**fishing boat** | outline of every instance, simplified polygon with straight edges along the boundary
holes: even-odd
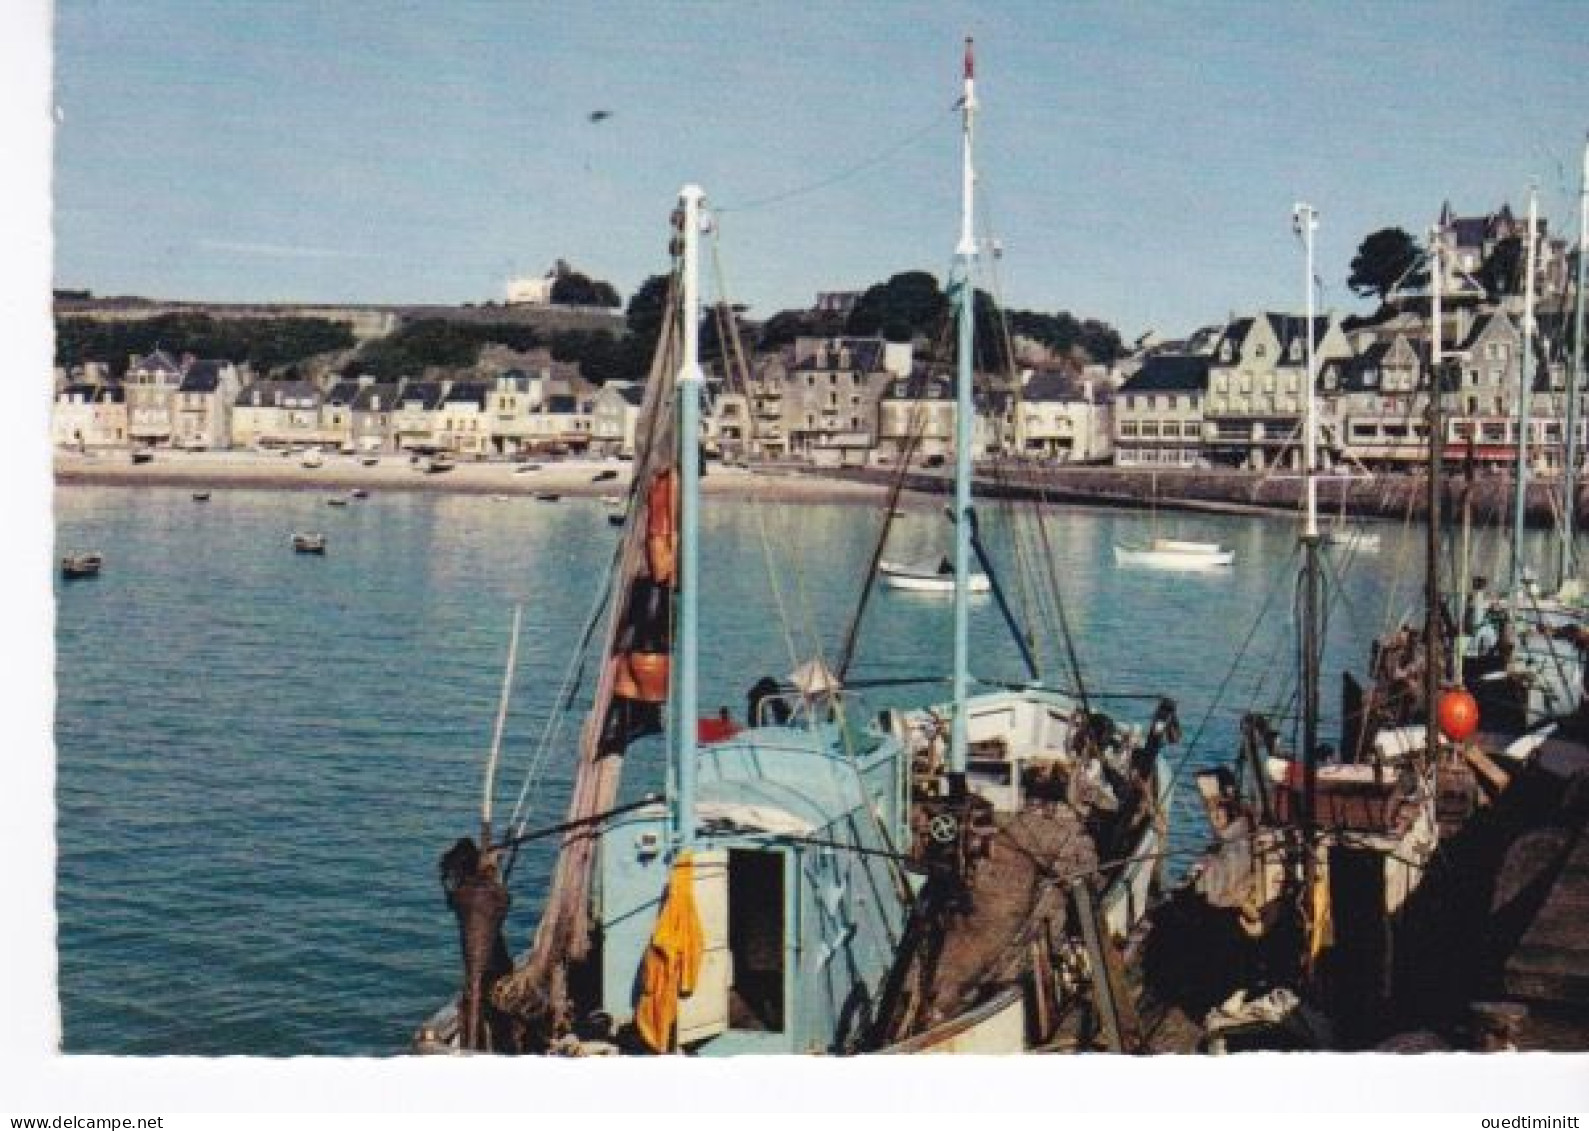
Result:
[[[370,496],[368,490],[363,488],[352,488],[349,493],[350,498],[355,499],[366,499]]]
[[[1153,913],[1142,964],[1149,996],[1187,1015],[1202,1051],[1370,1047],[1390,1023],[1397,971],[1408,969],[1413,933],[1406,925],[1440,843],[1440,824],[1454,744],[1440,734],[1434,709],[1418,722],[1406,710],[1383,711],[1389,700],[1370,696],[1366,710],[1349,689],[1340,749],[1322,743],[1319,687],[1324,654],[1323,530],[1319,522],[1313,245],[1317,214],[1304,203],[1294,212],[1294,227],[1306,247],[1305,284],[1307,298],[1300,545],[1302,564],[1297,587],[1297,726],[1289,735],[1265,713],[1245,714],[1233,762],[1197,772],[1194,780],[1212,834],[1209,848],[1191,867],[1184,885]],[[1422,642],[1431,656],[1442,655],[1438,586],[1439,475],[1430,475],[1428,609]],[[1424,702],[1439,702],[1441,664],[1436,662],[1416,676]],[[1438,405],[1438,390],[1431,379],[1429,396]],[[1430,434],[1440,434],[1436,407]],[[1397,668],[1396,680],[1408,679],[1410,670]]]
[[[1225,568],[1233,565],[1234,551],[1227,550],[1217,543],[1156,538],[1144,545],[1114,545],[1114,554],[1117,565],[1146,567],[1175,570],[1200,570]]]
[[[315,554],[324,555],[326,547],[326,539],[323,534],[311,532],[293,534],[292,541],[292,546],[295,552],[302,554]]]
[[[63,556],[61,563],[61,572],[64,579],[80,579],[98,576],[103,563],[103,556],[97,552],[80,552]]]
[[[1159,751],[1175,736],[1174,705],[1163,701],[1145,728],[1115,724],[1086,697],[1041,687],[970,689],[968,618],[974,519],[969,498],[971,343],[970,144],[973,84],[968,40],[965,75],[966,214],[962,246],[961,433],[958,437],[954,700],[929,709],[873,709],[818,655],[747,688],[744,727],[700,713],[698,611],[714,583],[699,561],[701,372],[698,357],[701,190],[687,185],[674,216],[678,260],[641,419],[633,500],[602,601],[610,616],[591,711],[581,729],[573,793],[563,821],[531,829],[518,807],[499,830],[493,807],[497,740],[488,759],[477,836],[458,840],[442,862],[443,885],[458,920],[464,969],[460,996],[421,1025],[413,1045],[422,1052],[661,1053],[846,1053],[877,1050],[994,1052],[1057,1046],[1065,1018],[1089,1001],[1102,1013],[1124,993],[1116,938],[1140,916],[1161,844],[1166,786]],[[522,846],[552,838],[560,847],[529,953],[513,962],[501,934],[510,899],[507,886]],[[633,748],[663,733],[664,788],[624,802],[620,779]],[[505,718],[516,644],[511,643],[498,720]]]
[[[211,497],[211,492],[207,490],[202,491],[193,492],[192,497],[193,501],[198,502],[202,502],[209,501]]]
[[[909,565],[885,561],[879,562],[879,573],[885,586],[902,591],[951,595],[955,590],[955,577],[952,563],[945,558],[936,567],[928,564]],[[970,593],[989,593],[991,584],[987,574],[977,571],[971,574],[969,581]]]
[[[913,887],[894,849],[910,835],[904,789],[908,767],[899,738],[874,724],[855,696],[807,677],[760,687],[745,728],[708,745],[697,744],[698,607],[711,580],[698,564],[699,438],[703,378],[698,359],[701,191],[687,185],[675,216],[678,254],[668,318],[647,390],[636,469],[637,494],[605,594],[612,612],[593,710],[581,732],[576,783],[566,821],[538,833],[512,823],[500,839],[492,825],[490,764],[478,840],[459,841],[442,864],[450,902],[459,916],[465,959],[464,990],[456,1002],[425,1022],[414,1042],[420,1051],[624,1052],[845,1052],[865,1047],[869,1017],[892,967]],[[508,899],[504,883],[522,843],[545,835],[561,837],[561,849],[530,952],[509,970],[500,936]],[[669,771],[666,791],[619,805],[619,776],[631,745],[665,729]]]

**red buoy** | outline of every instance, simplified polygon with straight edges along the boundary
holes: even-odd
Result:
[[[1465,741],[1476,732],[1479,722],[1479,709],[1476,700],[1467,690],[1459,688],[1442,693],[1438,700],[1437,719],[1441,732],[1449,739],[1456,742]]]

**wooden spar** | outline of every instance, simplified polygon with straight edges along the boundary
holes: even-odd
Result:
[[[481,811],[481,853],[489,852],[491,845],[492,804],[496,773],[514,676],[522,615],[522,604],[515,604],[508,652],[491,746],[484,778]]]
[[[565,1004],[551,1000],[555,970],[586,958],[590,949],[590,894],[597,829],[590,819],[610,809],[617,797],[623,757],[602,752],[603,727],[612,707],[618,671],[617,645],[629,581],[637,574],[644,551],[648,503],[642,487],[671,461],[671,410],[679,335],[675,307],[676,277],[671,279],[664,307],[670,312],[648,375],[631,486],[631,520],[625,533],[609,603],[609,620],[592,707],[581,730],[577,768],[566,820],[581,823],[564,837],[548,891],[546,903],[525,964],[502,982],[499,994],[504,1003],[523,1003],[538,997],[555,1011]]]

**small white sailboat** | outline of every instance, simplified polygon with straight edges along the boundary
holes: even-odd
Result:
[[[1218,569],[1232,566],[1235,552],[1214,543],[1155,538],[1144,546],[1116,545],[1114,549],[1116,564],[1122,566],[1143,566],[1152,568],[1186,570]]]
[[[1137,566],[1162,569],[1185,570],[1217,569],[1232,566],[1235,551],[1227,550],[1217,543],[1166,538],[1157,536],[1157,474],[1152,477],[1152,519],[1154,535],[1147,544],[1124,543],[1113,546],[1117,566]]]
[[[946,558],[937,564],[904,564],[885,561],[878,563],[879,574],[887,587],[906,591],[952,595],[956,586],[952,564]],[[990,580],[984,572],[976,571],[968,576],[968,590],[972,593],[988,593],[991,589]]]

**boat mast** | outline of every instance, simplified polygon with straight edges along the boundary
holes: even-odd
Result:
[[[1563,524],[1560,551],[1558,589],[1576,574],[1574,538],[1577,506],[1578,460],[1577,432],[1582,388],[1585,262],[1589,255],[1589,141],[1585,143],[1580,186],[1579,240],[1570,376],[1567,389],[1566,442],[1563,464]]]
[[[677,580],[679,599],[677,659],[678,667],[674,719],[676,742],[675,795],[673,816],[676,847],[682,853],[694,844],[697,743],[698,538],[700,453],[699,448],[700,402],[703,379],[698,356],[700,317],[699,278],[699,243],[703,191],[693,183],[681,189],[683,253],[682,362],[677,378],[680,497],[680,555]]]
[[[1537,187],[1531,185],[1527,225],[1527,244],[1525,260],[1525,291],[1520,368],[1517,451],[1514,489],[1513,530],[1510,558],[1510,576],[1511,598],[1515,608],[1523,583],[1523,543],[1528,474],[1527,462],[1531,388],[1533,383],[1534,281],[1536,260],[1535,239],[1537,211]]]
[[[952,722],[948,768],[951,794],[957,796],[963,792],[968,746],[966,710],[969,682],[969,592],[972,514],[971,481],[971,445],[974,407],[973,399],[974,295],[973,272],[977,251],[973,227],[974,175],[972,151],[975,100],[972,38],[967,37],[965,44],[962,108],[962,202],[961,235],[956,251],[959,268],[959,323],[958,327],[954,528],[953,691],[955,707]]]
[[[1301,538],[1304,555],[1301,696],[1302,721],[1303,791],[1301,802],[1303,897],[1309,939],[1313,930],[1313,894],[1317,878],[1315,801],[1316,797],[1319,694],[1318,606],[1319,602],[1319,538],[1317,510],[1315,398],[1316,367],[1314,329],[1314,235],[1318,226],[1317,212],[1310,204],[1300,203],[1294,209],[1294,226],[1305,246],[1306,373],[1304,380],[1304,466],[1302,470],[1304,489],[1304,520]]]
[[[1442,376],[1443,360],[1441,260],[1438,245],[1439,229],[1431,229],[1432,326],[1431,331],[1429,397],[1427,412],[1429,443],[1429,477],[1427,501],[1425,663],[1426,765],[1435,765],[1438,749],[1437,700],[1442,682],[1443,652],[1441,634],[1441,603],[1439,583],[1439,545],[1442,511],[1444,428]]]

